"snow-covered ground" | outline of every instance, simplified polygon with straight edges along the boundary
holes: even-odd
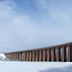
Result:
[[[61,62],[62,63],[56,62],[20,62],[6,61],[0,61],[0,72],[72,72],[72,63],[71,63],[65,62],[67,63]]]
[[[14,61],[0,61],[0,72],[72,72],[72,63],[70,62],[22,62],[16,61],[18,62]],[[1,60],[6,60],[6,58],[4,54],[0,54],[0,57],[3,59]]]

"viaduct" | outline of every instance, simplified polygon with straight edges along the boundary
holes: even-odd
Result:
[[[63,62],[71,62],[72,60],[72,42],[68,43],[52,46],[43,48],[39,48],[35,49],[27,50],[15,52],[5,53],[6,57],[11,60],[16,61],[50,61]]]

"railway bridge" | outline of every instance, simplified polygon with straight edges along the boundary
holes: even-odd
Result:
[[[72,42],[68,43],[52,46],[43,48],[38,48],[29,50],[19,51],[15,52],[5,53],[6,57],[11,60],[16,61],[50,61],[63,62],[71,62],[72,60]]]

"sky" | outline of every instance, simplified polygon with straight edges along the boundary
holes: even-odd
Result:
[[[72,40],[72,32],[71,34],[72,28],[72,0],[0,0],[0,52],[14,51],[19,50],[23,50],[35,48],[45,47],[53,45],[62,43],[71,42]]]

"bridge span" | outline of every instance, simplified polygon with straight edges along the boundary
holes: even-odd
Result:
[[[5,53],[6,57],[11,60],[16,61],[50,61],[63,62],[71,62],[72,60],[72,42],[68,43],[52,46],[43,48],[32,49],[30,50],[19,51],[15,52]]]

